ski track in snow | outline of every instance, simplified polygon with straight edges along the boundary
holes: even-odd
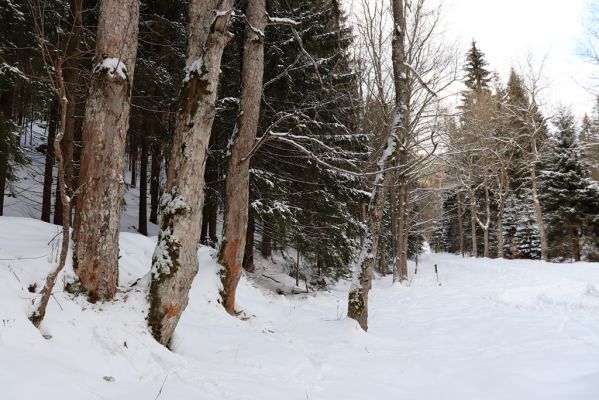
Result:
[[[354,321],[344,318],[348,283],[339,283],[332,291],[280,297],[261,283],[263,279],[244,276],[239,284],[237,306],[249,320],[230,317],[218,303],[218,281],[212,248],[200,248],[200,272],[193,284],[190,303],[175,334],[172,353],[156,343],[147,331],[145,318],[148,271],[156,240],[128,232],[121,234],[120,289],[115,302],[90,304],[82,297],[74,297],[62,291],[62,280],[73,273],[70,262],[61,276],[40,333],[26,320],[34,295],[26,289],[31,283],[38,282],[38,292],[46,273],[51,269],[49,240],[56,235],[58,227],[31,219],[0,217],[0,398],[12,400],[43,398],[56,399],[154,399],[164,382],[160,400],[214,399],[377,399],[533,399],[596,400],[599,394],[599,263],[549,264],[537,261],[513,261],[463,258],[447,254],[423,255],[418,275],[413,276],[410,287],[392,285],[389,277],[377,280],[371,294],[369,333],[362,332]],[[258,259],[259,270],[291,288],[292,280],[276,265]],[[437,284],[433,264],[438,264],[441,287]],[[41,333],[53,336],[47,341]]]

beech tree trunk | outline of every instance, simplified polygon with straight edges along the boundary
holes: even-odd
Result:
[[[119,237],[121,208],[124,191],[125,149],[129,118],[131,89],[137,49],[139,0],[102,0],[100,3],[96,50],[91,86],[87,102],[83,134],[84,149],[82,155],[80,175],[80,192],[73,235],[74,243],[74,269],[78,276],[83,289],[87,291],[90,301],[112,298],[116,291],[118,280]]]
[[[138,220],[138,232],[146,236],[148,235],[147,212],[147,181],[148,159],[148,139],[145,137],[141,137],[141,149],[140,172],[140,183],[139,187],[140,193]]]
[[[189,35],[186,74],[179,97],[175,131],[167,178],[166,189],[161,201],[162,212],[159,236],[152,263],[148,323],[154,337],[163,345],[168,345],[182,313],[188,303],[188,295],[193,280],[198,270],[197,252],[199,245],[205,182],[204,175],[208,147],[214,116],[222,53],[231,35],[228,31],[229,22],[234,0],[191,0],[189,4]]]
[[[223,236],[219,253],[219,263],[223,266],[222,275],[223,289],[222,293],[224,308],[231,314],[235,314],[235,292],[241,273],[245,246],[248,217],[250,167],[250,158],[247,157],[255,143],[259,120],[264,67],[264,32],[267,20],[265,0],[249,0],[246,12],[247,24],[245,31],[242,71],[242,82],[240,104],[236,127],[234,129],[225,187],[226,197],[224,219]]]
[[[50,222],[52,197],[53,175],[53,170],[55,154],[54,149],[54,142],[56,135],[58,124],[58,109],[57,100],[54,100],[51,105],[50,110],[48,132],[46,155],[45,160],[44,177],[43,188],[42,207],[41,220],[45,222]]]

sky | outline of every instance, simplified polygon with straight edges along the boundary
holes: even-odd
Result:
[[[485,53],[490,69],[498,71],[505,83],[511,66],[524,66],[529,53],[538,65],[545,59],[544,69],[545,83],[548,87],[544,94],[547,109],[554,109],[560,105],[571,106],[575,113],[580,116],[586,112],[590,113],[594,103],[593,98],[586,88],[591,86],[590,78],[592,71],[596,68],[583,61],[577,52],[584,37],[584,22],[589,9],[590,2],[598,0],[442,0],[448,37],[455,38],[465,53],[472,39],[476,40],[479,48]]]

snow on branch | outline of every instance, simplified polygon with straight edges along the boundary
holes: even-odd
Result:
[[[437,93],[431,89],[421,76],[411,64],[407,63],[404,62],[404,66],[408,68],[415,76],[420,83],[432,96],[437,97]]]

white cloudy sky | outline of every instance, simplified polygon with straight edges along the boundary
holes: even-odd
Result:
[[[570,105],[578,115],[590,110],[593,104],[593,98],[584,87],[590,87],[589,77],[594,68],[583,61],[577,54],[577,46],[584,36],[584,23],[590,2],[597,0],[442,0],[448,34],[458,40],[461,46],[467,49],[469,41],[476,39],[479,47],[485,52],[491,68],[497,70],[505,81],[510,66],[522,64],[528,53],[532,54],[539,62],[546,56],[544,71],[550,88],[545,92],[549,106]]]
[[[590,77],[593,73],[598,74],[597,68],[583,61],[577,52],[584,37],[584,24],[592,1],[598,4],[599,0],[429,0],[431,5],[441,3],[447,41],[457,42],[462,56],[466,53],[472,39],[476,40],[479,48],[485,53],[490,69],[497,71],[505,83],[511,66],[524,67],[526,59],[529,54],[539,63],[544,59],[544,70],[545,82],[548,87],[544,92],[544,100],[549,112],[561,105],[570,106],[579,117],[586,112],[590,112],[594,103],[593,96],[586,90],[592,85]],[[351,13],[360,14],[362,0],[344,0]],[[384,1],[387,5],[391,0],[366,0],[373,4]]]

